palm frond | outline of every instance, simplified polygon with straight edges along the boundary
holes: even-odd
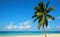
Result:
[[[38,29],[40,29],[41,25],[39,21],[38,25]]]
[[[48,25],[48,20],[46,18],[45,22],[47,28]]]
[[[48,18],[52,20],[55,20],[53,16],[49,15],[47,15]]]
[[[42,24],[44,27],[45,17],[46,16],[41,16],[39,19],[38,24],[38,30]]]
[[[41,16],[38,21],[38,29],[40,29],[41,24],[42,16]]]
[[[40,7],[36,6],[33,8],[37,11],[41,11]]]
[[[54,10],[54,6],[51,6],[51,7],[47,9],[47,13],[48,13],[53,10]]]
[[[39,2],[38,5],[40,8],[43,13],[44,11],[45,4],[43,2]]]
[[[37,15],[33,15],[32,18],[38,17],[37,16]]]
[[[44,14],[41,12],[38,12],[34,13],[38,16],[40,16]]]
[[[50,2],[49,0],[46,5],[46,7],[47,9]]]
[[[39,16],[35,18],[33,23],[40,18],[39,17]]]
[[[44,24],[46,18],[44,14],[42,17],[41,23]]]

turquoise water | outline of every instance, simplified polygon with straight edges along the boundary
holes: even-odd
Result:
[[[44,32],[42,31],[0,31],[0,36],[5,36],[16,35],[39,35],[44,34]],[[47,31],[46,33],[49,34],[60,34],[60,31]]]

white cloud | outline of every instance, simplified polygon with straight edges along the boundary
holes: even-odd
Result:
[[[6,29],[13,29],[13,26],[6,26]]]
[[[60,16],[56,17],[59,19],[60,19]]]
[[[21,25],[17,28],[20,29],[30,29],[31,27],[31,25],[30,25],[32,21],[31,20],[27,20],[29,21],[26,21],[22,23],[18,24]]]
[[[24,26],[27,28],[25,29],[30,29],[32,27],[29,25]]]
[[[60,29],[60,26],[56,26],[55,28]]]
[[[29,20],[22,23],[19,23],[19,25],[14,25],[13,22],[9,22],[11,23],[9,25],[5,27],[5,29],[10,30],[17,30],[15,29],[22,30],[26,29],[24,30],[29,29],[31,28],[31,24],[32,22],[33,21]]]
[[[10,29],[8,30],[13,29],[17,29],[17,26],[13,24],[12,20],[10,23],[10,24],[5,27],[5,29]]]
[[[54,26],[49,26],[47,27],[47,31],[60,31],[60,26],[56,25]]]
[[[47,29],[51,29],[55,28],[55,26],[48,26]]]
[[[20,29],[24,29],[26,28],[22,25],[21,25],[17,28]]]
[[[17,26],[13,25],[10,25],[6,26],[6,29],[17,29]]]
[[[28,25],[33,21],[29,20],[27,21],[26,21],[22,24],[27,25]]]

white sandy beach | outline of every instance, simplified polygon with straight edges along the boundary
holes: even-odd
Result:
[[[19,35],[17,36],[0,36],[1,37],[44,37],[44,35]],[[47,37],[60,37],[60,34],[47,34]]]

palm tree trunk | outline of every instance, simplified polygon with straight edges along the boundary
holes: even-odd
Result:
[[[47,37],[46,32],[46,28],[44,28],[45,37]]]

